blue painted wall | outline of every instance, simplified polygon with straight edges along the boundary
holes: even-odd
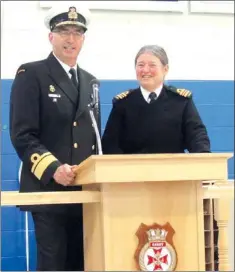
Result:
[[[180,88],[185,88],[191,90],[194,96],[194,100],[197,106],[203,120],[207,127],[212,146],[212,151],[217,152],[234,152],[234,81],[182,81],[169,81],[168,83],[176,86]],[[22,271],[26,271],[25,234],[25,222],[24,218],[25,214],[20,212],[17,208],[13,207],[2,207],[1,234],[2,239],[1,248],[2,255],[1,258],[1,271],[10,271],[15,270]],[[9,137],[9,122],[8,118],[9,110],[9,99],[12,80],[2,80],[1,83],[2,96],[1,107],[2,124],[1,151],[1,189],[6,191],[13,190],[18,190],[18,176],[19,160],[11,144]],[[137,86],[136,81],[117,81],[112,80],[108,81],[101,81],[101,96],[102,130],[104,129],[111,107],[111,103],[112,97],[118,93]],[[36,253],[35,240],[32,220],[29,216],[29,225],[30,233],[29,237],[30,243],[30,270],[35,270]],[[228,178],[234,179],[234,160],[230,158],[228,167],[229,169],[229,174]]]

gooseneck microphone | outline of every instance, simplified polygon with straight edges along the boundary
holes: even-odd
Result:
[[[95,79],[92,79],[90,83],[91,89],[92,87],[91,102],[88,106],[89,111],[92,123],[93,126],[95,131],[96,137],[96,143],[97,141],[96,149],[96,153],[98,153],[100,155],[104,154],[102,153],[101,138],[97,123],[96,119],[94,115],[94,110],[96,115],[99,115],[99,88],[100,84],[99,80]]]
[[[92,103],[94,108],[98,108],[99,104],[99,88],[100,84],[99,80],[95,79],[92,79],[90,83],[90,84],[92,88]]]

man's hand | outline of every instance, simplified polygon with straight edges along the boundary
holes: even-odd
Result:
[[[64,165],[59,166],[53,176],[54,179],[56,183],[60,184],[64,186],[66,186],[70,185],[74,182],[75,176],[76,176],[74,172],[73,173],[74,166],[71,166],[67,164],[62,164]]]

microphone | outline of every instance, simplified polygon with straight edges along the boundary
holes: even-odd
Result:
[[[99,80],[95,79],[92,79],[90,83],[90,84],[92,88],[92,96],[91,94],[92,102],[89,104],[88,105],[89,111],[92,123],[95,131],[96,137],[97,146],[96,149],[99,155],[102,155],[102,151],[101,138],[99,131],[99,130],[95,116],[96,115],[97,117],[99,114],[99,88],[100,84]],[[95,111],[95,115],[94,114]]]
[[[90,84],[92,88],[92,103],[93,107],[98,108],[99,102],[99,88],[100,84],[99,80],[95,79],[92,79],[90,83]]]

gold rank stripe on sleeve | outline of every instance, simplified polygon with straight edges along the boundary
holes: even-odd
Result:
[[[55,157],[49,152],[47,152],[40,155],[38,153],[34,153],[31,157],[31,161],[33,164],[31,170],[32,173],[40,180],[42,176],[45,171],[49,166],[49,165],[55,161],[57,161],[56,157]]]

